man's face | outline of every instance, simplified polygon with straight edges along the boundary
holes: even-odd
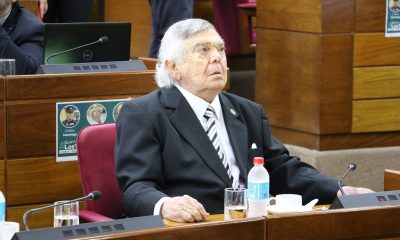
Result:
[[[4,11],[10,7],[12,3],[12,0],[0,0],[0,12],[3,11]]]
[[[71,112],[67,112],[67,120],[69,121],[73,121],[75,117],[73,112],[69,113]]]
[[[183,63],[174,65],[172,74],[180,85],[187,90],[195,95],[200,97],[209,102],[211,102],[215,97],[225,86],[227,79],[227,65],[223,41],[217,33],[213,30],[210,30],[201,32],[185,40],[184,43],[186,47],[184,52]]]

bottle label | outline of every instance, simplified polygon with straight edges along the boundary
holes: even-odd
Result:
[[[248,185],[248,198],[251,199],[264,200],[268,199],[269,195],[269,182],[259,183],[253,182],[249,182]]]
[[[5,220],[5,202],[0,202],[0,222],[4,222]]]

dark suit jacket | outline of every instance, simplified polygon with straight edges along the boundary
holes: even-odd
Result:
[[[189,104],[176,87],[158,89],[147,95],[127,102],[123,105],[117,124],[117,138],[115,154],[118,180],[123,193],[123,207],[128,216],[152,215],[156,201],[165,196],[180,196],[186,194],[195,198],[211,213],[223,213],[223,207],[224,189],[231,186],[227,173],[209,139]],[[293,193],[302,194],[305,203],[314,198],[319,198],[321,203],[331,203],[336,195],[338,188],[336,181],[319,173],[310,166],[302,162],[298,158],[289,156],[286,148],[276,139],[271,135],[268,120],[264,111],[260,105],[240,97],[226,93],[219,93],[228,135],[240,170],[241,178],[246,183],[247,174],[252,166],[252,157],[258,154],[266,158],[265,166],[270,173],[270,192],[274,195],[282,193]],[[254,151],[250,150],[252,143],[256,143],[259,149]]]
[[[44,30],[44,25],[39,19],[28,10],[20,7],[16,4],[13,4],[12,10],[9,16],[0,29],[0,58],[7,58],[16,59],[16,74],[34,74],[37,72],[37,68],[43,63],[43,52]]]
[[[148,0],[151,7],[152,25],[152,30],[151,45],[149,51],[149,57],[157,58],[160,45],[163,37],[165,33],[171,25],[181,20],[188,19],[193,17],[193,10],[194,0]]]

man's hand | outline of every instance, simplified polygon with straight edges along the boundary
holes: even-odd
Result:
[[[343,189],[343,190],[346,195],[351,195],[362,194],[375,192],[371,190],[366,188],[354,187],[349,186],[345,186],[341,188]],[[337,196],[341,196],[342,194],[340,190],[337,192]]]
[[[177,222],[192,222],[206,220],[209,215],[201,204],[195,199],[187,195],[182,196],[170,198],[163,203],[160,213],[163,218],[166,219]]]

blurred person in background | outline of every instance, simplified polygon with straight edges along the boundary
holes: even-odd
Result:
[[[19,1],[15,0],[0,0],[0,23],[2,26],[0,29],[0,58],[6,58],[15,59],[16,65],[16,74],[33,74],[37,72],[37,68],[43,63],[43,52],[44,30],[44,23],[28,10],[19,6]]]
[[[193,8],[194,0],[178,0],[180,1],[172,0],[148,0],[151,7],[152,23],[152,33],[151,44],[149,52],[149,57],[157,58],[158,52],[160,45],[162,37],[163,39],[164,34],[171,25],[181,20],[192,18],[193,14]]]
[[[53,23],[58,22],[62,23],[67,22],[86,22],[88,21],[93,0],[48,0],[48,10],[44,16],[44,22],[49,23]]]

